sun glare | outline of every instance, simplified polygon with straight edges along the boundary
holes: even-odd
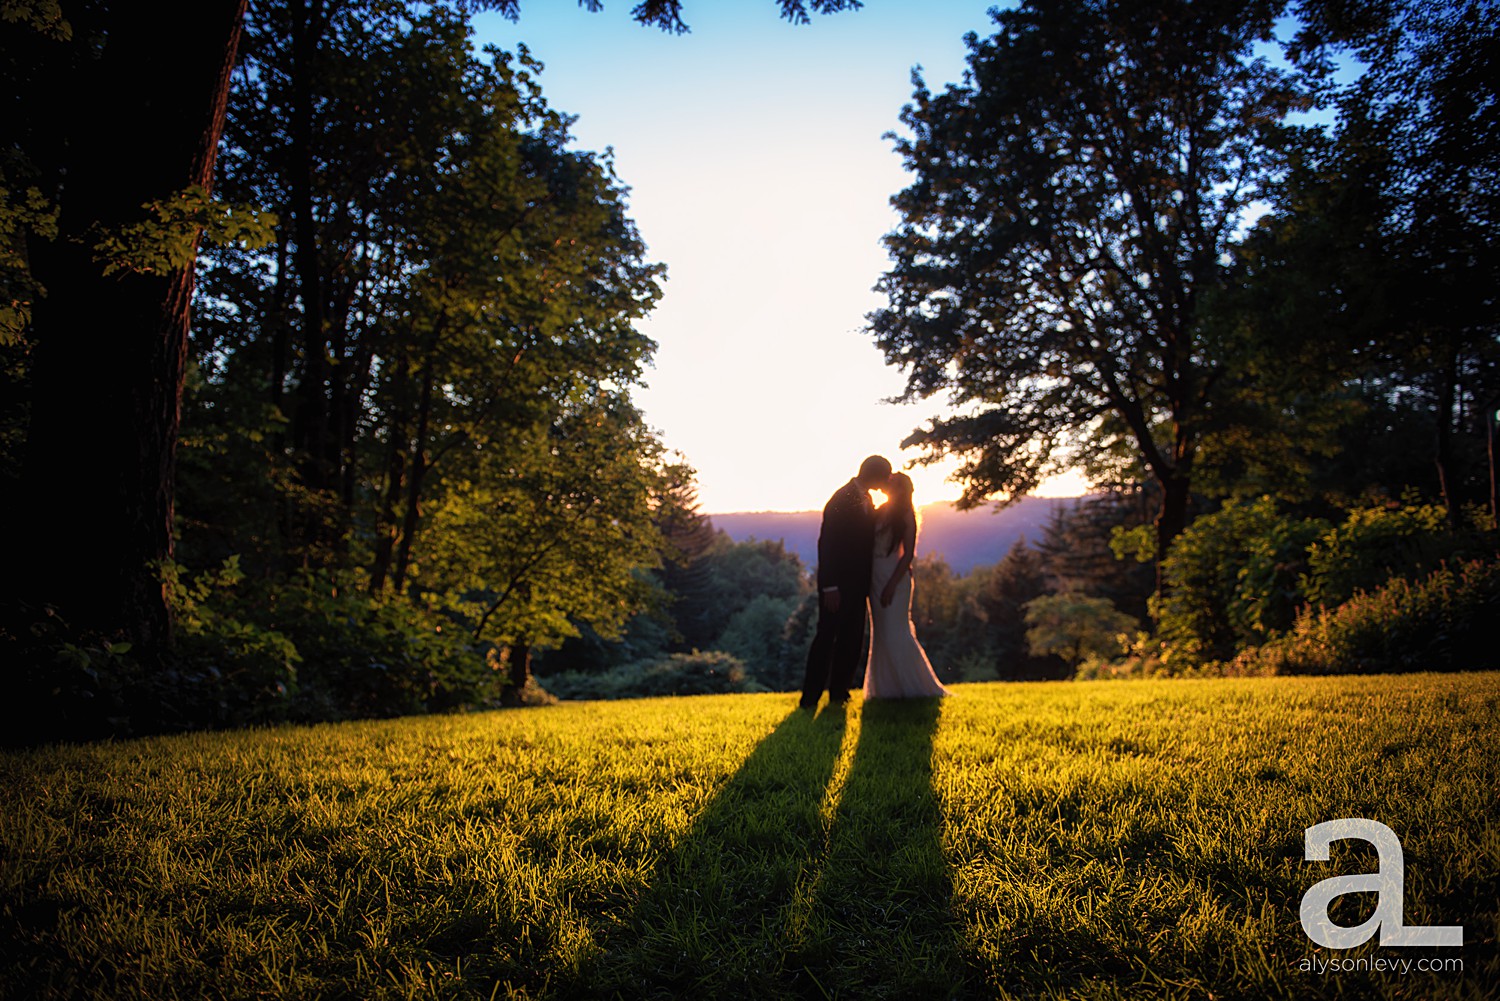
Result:
[[[877,489],[870,489],[868,492],[874,505],[878,508],[883,506],[889,499],[886,493]]]

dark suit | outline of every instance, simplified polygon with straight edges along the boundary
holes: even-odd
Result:
[[[854,479],[835,492],[824,508],[818,546],[819,621],[808,659],[801,703],[806,707],[815,706],[826,686],[832,703],[846,701],[863,647],[867,618],[875,521],[874,510],[867,491]],[[837,588],[841,598],[838,612],[830,613],[822,601],[828,590]]]

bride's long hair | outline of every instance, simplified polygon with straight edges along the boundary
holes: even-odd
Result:
[[[903,472],[894,472],[890,477],[885,489],[887,501],[879,510],[879,526],[898,528],[893,532],[887,554],[895,550],[902,533],[898,527],[910,524],[914,529],[919,525],[914,502],[914,486],[910,477]]]

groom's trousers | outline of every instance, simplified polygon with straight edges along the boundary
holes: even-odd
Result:
[[[831,703],[841,703],[847,700],[853,679],[863,654],[868,618],[868,599],[866,593],[844,595],[838,611],[832,614],[820,603],[818,623],[809,654],[800,705],[807,708],[815,708],[825,687],[829,693]]]

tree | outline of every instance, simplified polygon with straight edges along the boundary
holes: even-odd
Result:
[[[0,270],[8,293],[0,319],[4,342],[24,336],[30,349],[25,375],[30,401],[19,501],[26,526],[8,590],[18,598],[60,604],[81,629],[133,638],[142,653],[161,656],[170,645],[171,614],[154,565],[171,558],[177,444],[195,258],[200,234],[224,209],[207,197],[247,0],[220,0],[186,5],[82,1],[22,6],[3,18],[8,93],[16,94],[3,170],[6,203],[0,213]],[[340,7],[336,0],[289,0],[298,63],[316,60],[320,30]],[[143,230],[156,229],[156,246],[111,278],[94,258],[96,250]],[[646,0],[632,12],[637,21],[684,32],[680,0]],[[809,14],[859,8],[859,0],[779,0],[784,18],[805,24]],[[293,117],[294,155],[304,171],[314,95],[304,90]],[[302,238],[299,265],[316,269],[309,204],[299,199],[294,217]],[[321,337],[323,290],[306,281],[300,288],[315,340]],[[496,7],[514,18],[519,0],[461,2],[464,11]],[[346,415],[349,402],[334,399],[335,416]]]
[[[632,11],[632,17],[641,24],[655,27],[677,34],[687,33],[690,29],[682,18],[682,0],[641,0]],[[810,22],[809,13],[823,14],[859,9],[863,6],[860,0],[776,0],[783,18],[792,23],[805,25]],[[518,18],[521,8],[521,0],[496,0],[494,6],[505,16],[513,20]],[[602,0],[579,0],[579,5],[592,12],[597,12],[603,8]]]
[[[711,570],[708,561],[710,555],[725,544],[724,535],[715,531],[710,520],[699,509],[693,470],[683,462],[668,469],[668,480],[658,500],[654,521],[664,540],[661,565],[654,575],[669,598],[667,611],[672,623],[671,649],[684,650],[707,647],[714,635]]]
[[[1123,533],[1149,532],[1150,490],[1121,490],[1093,494],[1067,507],[1055,509],[1036,546],[1051,591],[1074,591],[1108,599],[1118,609],[1143,621],[1147,615],[1147,601],[1154,585],[1149,569],[1136,560],[1124,560],[1116,550],[1115,537]]]
[[[1097,454],[1126,443],[1162,492],[1156,528],[1161,554],[1185,527],[1197,454],[1226,374],[1210,302],[1226,283],[1234,242],[1279,164],[1280,128],[1288,113],[1310,106],[1296,80],[1252,56],[1255,45],[1270,39],[1277,2],[1095,2],[1075,4],[1032,2],[995,14],[999,32],[983,41],[971,35],[966,81],[935,95],[917,78],[915,98],[901,116],[913,135],[896,143],[915,181],[892,200],[903,222],[885,241],[895,263],[878,285],[890,304],[870,316],[870,329],[888,360],[906,370],[908,400],[949,392],[959,415],[933,421],[904,443],[925,445],[931,458],[959,455],[967,506],[997,493],[1018,497],[1080,452]]]
[[[1335,487],[1352,503],[1369,486],[1396,496],[1410,483],[1442,498],[1454,526],[1464,503],[1486,497],[1484,414],[1500,395],[1500,339],[1494,317],[1500,262],[1492,237],[1500,204],[1500,96],[1492,69],[1500,43],[1493,1],[1461,0],[1348,5],[1315,1],[1303,5],[1303,25],[1291,52],[1318,73],[1351,53],[1367,68],[1346,85],[1326,84],[1337,117],[1326,130],[1304,130],[1286,180],[1273,191],[1273,207],[1247,245],[1246,297],[1241,309],[1268,363],[1296,379],[1311,375],[1352,405],[1338,428],[1349,447],[1337,462]]]
[[[1174,654],[1196,663],[1216,660],[1227,661],[1245,646],[1259,645],[1290,629],[1304,600],[1298,578],[1307,570],[1308,548],[1331,527],[1323,520],[1299,518],[1279,510],[1273,498],[1263,497],[1248,503],[1229,501],[1219,510],[1196,520],[1181,536],[1163,564],[1172,588],[1152,603],[1160,638],[1172,646]]]
[[[1020,539],[999,563],[991,567],[976,568],[970,575],[975,581],[974,590],[969,600],[969,613],[978,622],[983,657],[993,666],[994,676],[1002,680],[1015,680],[1047,676],[1047,660],[1031,652],[1026,637],[1025,607],[1033,600],[1049,592],[1047,578],[1041,553]]]
[[[1134,628],[1135,620],[1118,611],[1107,600],[1069,592],[1037,597],[1026,605],[1027,639],[1032,653],[1039,656],[1056,655],[1064,659],[1070,671],[1074,671],[1087,658],[1106,658],[1121,653],[1120,637]]]
[[[3,24],[13,101],[7,174],[19,171],[31,214],[24,232],[24,260],[10,280],[31,298],[10,316],[31,349],[26,365],[30,405],[19,501],[18,557],[9,588],[33,601],[55,604],[77,629],[134,640],[140,654],[159,657],[170,643],[171,617],[154,563],[171,557],[175,458],[195,256],[202,225],[215,211],[208,198],[245,0],[216,0],[191,5],[64,3],[55,18],[32,25]]]
[[[636,411],[624,398],[608,395],[571,404],[555,421],[528,431],[511,430],[508,443],[463,472],[432,516],[430,554],[412,572],[416,585],[440,595],[451,595],[469,623],[474,638],[504,647],[509,678],[506,694],[513,699],[527,687],[532,652],[578,634],[576,623],[586,622],[601,635],[616,636],[644,601],[645,587],[634,571],[653,562],[660,547],[647,502],[657,476],[652,464],[657,447]]]

